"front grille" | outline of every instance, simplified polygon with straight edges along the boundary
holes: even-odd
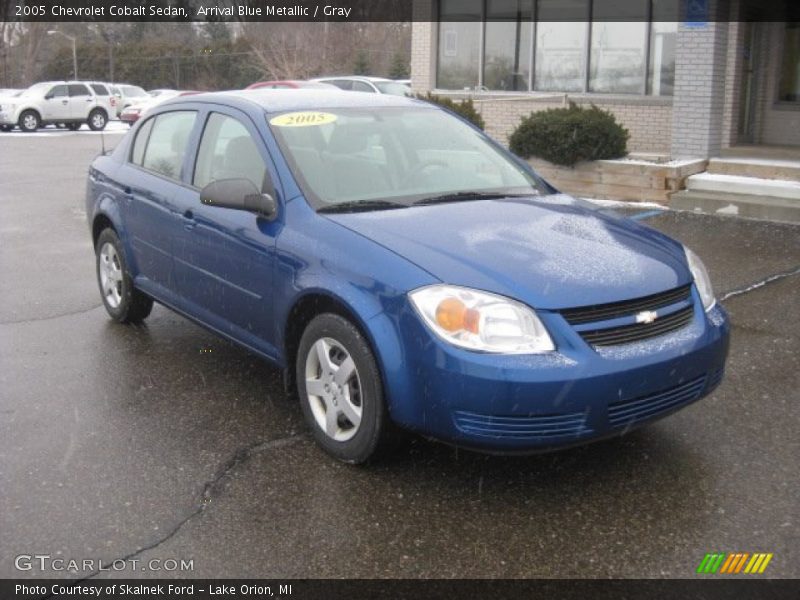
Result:
[[[609,328],[579,331],[580,335],[587,343],[597,346],[606,346],[630,343],[647,339],[674,331],[686,325],[691,321],[693,314],[692,305],[657,319],[651,323],[639,323]]]
[[[704,390],[707,376],[703,375],[690,381],[661,392],[610,405],[608,411],[609,421],[612,427],[626,427],[655,417],[662,413],[672,410],[698,399]]]
[[[562,310],[561,314],[569,323],[573,325],[597,321],[608,320],[631,315],[644,310],[652,310],[690,299],[691,283],[677,288],[664,292],[631,300]]]
[[[585,425],[586,417],[584,413],[572,413],[556,415],[528,416],[502,416],[486,415],[463,411],[454,411],[454,418],[456,426],[463,432],[468,434],[499,438],[529,439],[575,437],[590,433],[591,429]]]

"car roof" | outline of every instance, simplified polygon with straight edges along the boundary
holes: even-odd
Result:
[[[260,89],[202,93],[188,97],[173,98],[159,105],[159,108],[188,101],[213,102],[243,108],[257,106],[269,113],[289,111],[316,110],[338,108],[403,107],[419,106],[435,108],[431,104],[408,97],[378,94],[357,93],[335,89],[328,90],[316,89],[291,89],[277,90],[260,88]]]

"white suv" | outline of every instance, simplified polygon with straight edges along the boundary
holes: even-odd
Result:
[[[17,124],[23,131],[32,132],[47,124],[64,124],[69,128],[75,130],[86,122],[92,130],[103,130],[109,120],[109,113],[86,82],[72,81],[62,82],[46,82],[35,84],[16,97],[7,97],[0,99],[0,127],[7,132]]]

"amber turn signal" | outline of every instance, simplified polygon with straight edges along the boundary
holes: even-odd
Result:
[[[453,297],[449,297],[441,301],[436,309],[436,323],[446,331],[453,332],[464,330],[474,333],[478,333],[479,327],[480,315],[477,310],[468,308],[460,299]]]

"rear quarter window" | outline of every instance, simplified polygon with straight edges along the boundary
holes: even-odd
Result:
[[[102,96],[107,96],[110,94],[109,93],[106,87],[101,84],[91,84],[91,87],[95,94]]]
[[[131,154],[131,162],[140,166],[142,165],[146,146],[153,125],[154,119],[150,118],[138,129]]]

